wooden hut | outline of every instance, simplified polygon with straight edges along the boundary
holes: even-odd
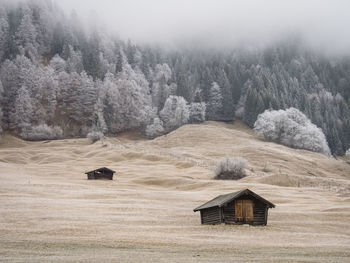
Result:
[[[219,196],[194,209],[194,212],[200,211],[201,219],[201,224],[219,224],[223,223],[228,224],[239,224],[262,225],[267,225],[268,209],[276,207],[275,205],[248,189]]]
[[[113,180],[113,174],[116,172],[112,170],[105,167],[91,171],[87,172],[86,172],[88,180],[100,179],[104,179]]]

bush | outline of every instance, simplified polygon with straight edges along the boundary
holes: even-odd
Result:
[[[215,169],[215,179],[231,179],[235,180],[240,179],[246,176],[245,169],[245,168],[248,163],[249,162],[245,159],[240,157],[227,157],[229,156],[222,158],[217,164],[217,165]]]
[[[41,124],[41,125],[36,126],[25,129],[26,130],[21,132],[21,137],[28,140],[38,141],[39,140],[49,140],[58,139],[62,138],[63,134],[62,130],[61,128],[57,126],[49,127],[49,126],[45,124]]]
[[[145,132],[146,136],[150,138],[154,138],[163,134],[164,134],[164,130],[162,121],[158,118],[154,118],[153,123],[147,126]]]
[[[294,108],[290,108],[286,110],[271,111],[267,110],[263,113],[259,115],[254,125],[254,129],[257,133],[262,135],[267,139],[290,147],[309,150],[314,152],[318,152],[330,156],[330,151],[325,136],[321,129],[315,125],[300,111]]]
[[[102,132],[98,131],[91,131],[91,132],[87,134],[87,138],[91,140],[93,143],[104,138],[104,134]]]

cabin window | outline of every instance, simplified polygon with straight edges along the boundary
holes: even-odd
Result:
[[[235,205],[235,210],[236,222],[248,223],[254,221],[254,217],[253,210],[254,205],[252,200],[236,200]]]

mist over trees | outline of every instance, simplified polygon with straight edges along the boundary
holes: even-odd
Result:
[[[262,49],[241,49],[237,48],[221,50],[189,49],[168,50],[158,47],[140,46],[129,41],[125,42],[112,35],[104,28],[91,28],[87,33],[74,12],[68,17],[51,1],[42,0],[18,1],[2,1],[0,7],[0,108],[1,130],[9,131],[27,139],[70,137],[77,136],[112,134],[135,128],[142,129],[150,137],[157,136],[189,122],[196,123],[206,120],[241,119],[253,128],[259,114],[267,110],[282,110],[295,107],[323,131],[333,154],[344,154],[350,147],[350,59],[346,57],[328,57],[304,47],[301,40],[296,38],[278,42]]]

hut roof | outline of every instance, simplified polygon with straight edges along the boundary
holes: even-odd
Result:
[[[104,167],[101,168],[84,173],[87,174],[93,172],[102,172],[106,171],[109,172],[114,173],[116,172],[108,168]]]
[[[248,189],[244,189],[244,190],[239,191],[223,195],[220,195],[213,199],[194,209],[194,212],[204,209],[214,207],[220,207],[238,198],[243,195],[250,195],[261,201],[267,205],[271,208],[275,208],[275,205]]]

